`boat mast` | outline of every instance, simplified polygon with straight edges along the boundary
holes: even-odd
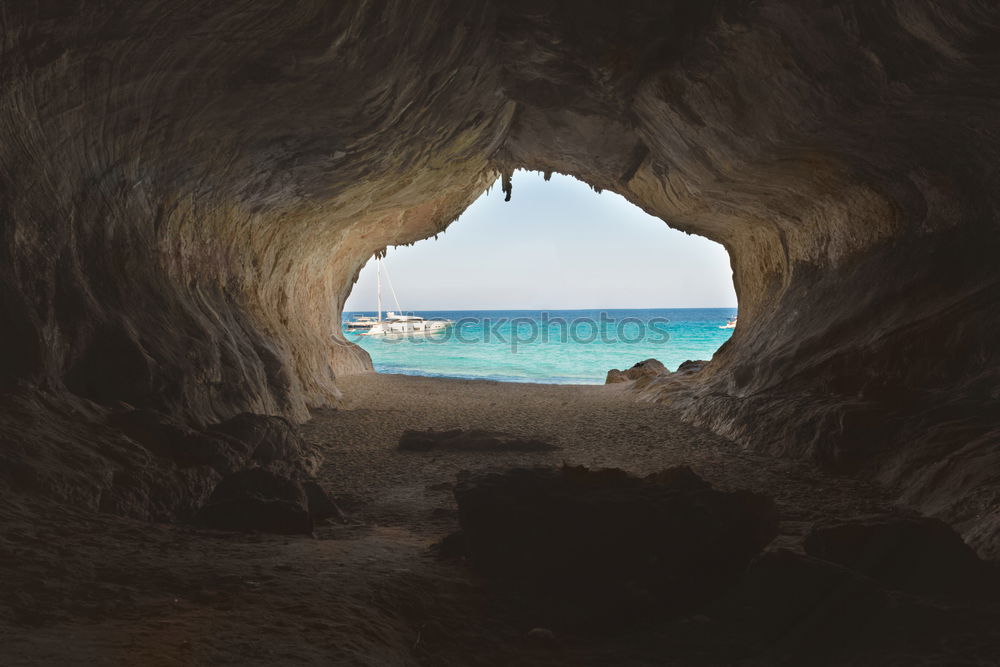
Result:
[[[394,289],[390,274],[387,267],[383,265],[384,266],[388,284],[393,298],[397,308],[397,312],[400,316],[404,314],[401,307]]]
[[[377,321],[381,324],[382,316],[381,291],[381,260],[380,257],[377,261],[377,306],[378,314]]]

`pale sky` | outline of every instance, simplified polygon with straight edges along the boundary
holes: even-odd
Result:
[[[701,307],[735,307],[737,303],[728,255],[722,246],[707,239],[677,231],[611,192],[596,193],[587,184],[555,173],[548,183],[536,172],[517,171],[513,178],[513,199],[506,203],[498,183],[471,205],[443,234],[407,247],[390,247],[385,262],[403,310],[510,310]],[[375,310],[375,263],[369,260],[346,303],[345,311]],[[383,308],[396,309],[383,275]]]

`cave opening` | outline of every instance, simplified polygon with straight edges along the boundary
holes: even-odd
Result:
[[[729,258],[722,245],[672,229],[615,193],[602,192],[568,176],[519,170],[512,175],[513,197],[506,199],[499,179],[440,235],[400,247],[391,246],[362,269],[342,312],[346,339],[370,353],[375,371],[417,375],[568,384],[602,384],[609,370],[654,358],[673,371],[689,360],[707,361],[731,337],[737,312]],[[404,321],[371,331],[372,318],[395,316],[400,312],[437,321],[430,333],[420,323],[411,331]]]
[[[5,3],[0,14],[0,622],[2,664],[105,662],[128,664],[663,664],[991,664],[1000,653],[996,562],[1000,561],[1000,284],[995,257],[1000,256],[1000,4],[986,0],[727,0],[597,3],[479,0],[194,3],[32,0]],[[675,228],[715,240],[727,249],[740,308],[739,328],[708,365],[627,368],[609,387],[487,382],[372,372],[372,358],[340,331],[342,307],[358,271],[374,252],[441,233],[499,177],[506,192],[516,167],[573,177],[624,198]]]

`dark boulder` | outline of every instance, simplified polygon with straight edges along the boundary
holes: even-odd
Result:
[[[345,516],[338,505],[329,495],[321,485],[314,481],[304,481],[302,486],[307,498],[308,509],[309,513],[314,521],[332,518],[339,520],[344,520]]]
[[[845,566],[873,578],[885,587],[916,594],[964,595],[983,591],[985,582],[996,582],[990,566],[983,562],[952,528],[940,520],[924,517],[890,516],[866,517],[844,521],[820,523],[806,535],[804,547],[809,555]]]
[[[284,534],[310,534],[313,529],[313,521],[310,515],[308,498],[302,484],[262,468],[252,468],[231,475],[220,482],[212,493],[207,503],[198,514],[199,521],[206,526],[217,529],[250,532],[255,531]]]
[[[118,428],[131,439],[141,444],[155,455],[168,459],[181,468],[203,465],[211,467],[222,475],[230,474],[242,468],[252,453],[252,447],[242,440],[217,433],[197,431],[172,421],[164,415],[150,410],[131,410],[111,415],[109,423]]]
[[[748,629],[762,643],[769,644],[780,638],[801,634],[814,634],[818,626],[835,634],[852,634],[867,621],[868,613],[885,606],[885,595],[876,582],[847,568],[823,560],[802,555],[786,549],[779,549],[762,554],[749,565],[740,587],[738,597],[750,617]]]
[[[743,647],[740,653],[757,655],[760,664],[841,664],[840,656],[864,655],[870,658],[862,664],[911,664],[877,657],[884,655],[918,655],[936,650],[935,644],[948,617],[940,608],[908,595],[885,590],[873,579],[840,565],[785,549],[763,553],[751,563],[740,585],[721,607],[712,611],[722,622],[728,641]]]
[[[249,413],[242,413],[224,422],[211,426],[207,432],[214,434],[221,434],[246,443],[250,450],[250,460],[259,466],[268,467],[287,476],[298,478],[312,477],[317,472],[321,463],[321,456],[301,438],[294,427],[285,418]]]
[[[477,429],[466,430],[458,429],[443,431],[436,431],[432,429],[425,431],[405,430],[399,441],[399,449],[413,451],[426,451],[434,449],[456,451],[548,451],[558,449],[558,447],[536,438],[524,438],[499,432]]]
[[[643,480],[649,483],[679,491],[691,491],[710,490],[711,484],[699,477],[689,466],[675,466],[646,476]]]
[[[714,490],[688,469],[667,471],[641,479],[617,469],[592,470],[582,467],[521,469],[461,475],[454,492],[459,508],[460,536],[449,539],[442,552],[453,555],[461,552],[478,571],[540,595],[561,600],[592,620],[600,616],[610,619],[627,617],[629,612],[654,607],[674,611],[686,609],[713,597],[736,581],[750,560],[777,534],[777,519],[772,501],[765,497],[745,492],[725,493]]]

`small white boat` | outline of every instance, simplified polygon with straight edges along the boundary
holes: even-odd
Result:
[[[414,315],[402,315],[389,311],[386,315],[386,320],[372,327],[365,335],[398,335],[428,333],[443,331],[454,323],[447,320],[428,320],[422,317]]]
[[[379,323],[379,319],[371,316],[358,316],[353,320],[344,323],[344,327],[349,331],[369,330]]]
[[[366,336],[394,336],[428,334],[442,332],[455,323],[449,320],[439,319],[430,320],[413,314],[401,314],[400,312],[388,311],[384,320],[382,314],[381,285],[381,277],[384,266],[383,261],[380,257],[377,261],[377,317],[363,316],[345,324],[349,331],[355,331]],[[386,275],[388,283],[398,310],[401,310],[387,270]]]
[[[734,329],[737,324],[737,317],[733,317],[728,319],[726,324],[718,327],[721,329]]]

